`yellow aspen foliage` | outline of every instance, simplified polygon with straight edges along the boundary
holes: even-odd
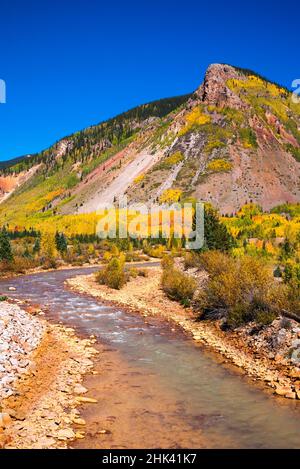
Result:
[[[55,237],[53,233],[49,232],[42,232],[41,237],[41,254],[48,258],[54,258],[57,254],[56,246],[55,241]]]
[[[162,194],[159,199],[160,203],[166,203],[170,204],[175,203],[179,201],[182,193],[182,191],[178,189],[166,189]]]
[[[178,151],[163,159],[159,164],[158,169],[170,169],[174,166],[178,164],[182,161],[184,160],[184,155],[179,151]]]
[[[184,126],[179,133],[179,135],[184,135],[194,127],[203,125],[207,124],[211,122],[211,117],[207,114],[203,113],[203,112],[200,106],[194,108],[191,112],[187,114],[185,118],[186,122]]]
[[[207,164],[207,170],[213,172],[224,172],[229,171],[232,169],[232,165],[230,162],[223,159],[215,159]]]
[[[137,185],[139,184],[144,180],[145,176],[144,174],[141,174],[135,178],[133,182],[135,182],[133,183]]]

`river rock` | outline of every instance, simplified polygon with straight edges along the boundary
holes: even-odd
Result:
[[[68,429],[62,429],[58,431],[57,435],[56,435],[59,440],[75,439],[75,434],[73,430],[70,428],[66,428]]]
[[[9,414],[7,413],[0,413],[0,428],[6,428],[11,422],[11,418]]]
[[[296,379],[300,379],[300,369],[298,368],[294,368],[289,374],[290,377]]]
[[[88,392],[88,389],[83,386],[79,384],[74,387],[74,393],[77,394],[84,394]]]
[[[273,392],[277,395],[284,397],[288,394],[292,392],[290,388],[289,387],[285,387],[278,385],[277,384],[275,391]]]
[[[288,392],[284,397],[288,398],[289,399],[296,399],[296,393],[291,391],[292,392]]]
[[[79,425],[86,425],[86,423],[84,419],[80,418],[74,418],[73,421],[74,424]]]

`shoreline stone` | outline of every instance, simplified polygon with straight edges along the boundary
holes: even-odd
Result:
[[[0,302],[0,343],[2,347],[0,367],[0,448],[35,449],[60,448],[67,448],[69,441],[84,437],[84,432],[70,428],[73,424],[83,426],[85,422],[80,416],[80,411],[75,407],[86,402],[96,402],[91,398],[85,398],[81,403],[79,393],[84,394],[89,391],[81,383],[85,374],[92,371],[94,365],[93,360],[98,352],[92,345],[96,340],[82,339],[76,336],[74,329],[49,323],[44,319],[35,314],[36,308],[26,305],[31,314],[19,307],[24,303]]]

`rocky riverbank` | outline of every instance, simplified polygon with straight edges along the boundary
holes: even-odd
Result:
[[[276,319],[271,325],[257,330],[255,324],[249,324],[234,331],[228,332],[221,331],[220,322],[196,321],[192,310],[168,299],[160,287],[160,280],[161,270],[157,267],[147,268],[148,276],[134,278],[120,290],[114,290],[97,283],[94,274],[86,276],[79,276],[66,281],[69,287],[81,293],[87,293],[109,304],[116,304],[131,311],[142,313],[145,317],[149,315],[157,315],[182,327],[187,333],[191,334],[194,340],[206,345],[223,356],[225,360],[237,366],[253,380],[262,382],[267,387],[273,389],[274,394],[291,399],[300,399],[300,368],[298,364],[298,353],[300,345],[300,329],[299,324],[291,320],[287,322],[281,318]]]
[[[80,413],[77,407],[84,403],[94,403],[94,398],[85,396],[88,390],[82,386],[83,375],[89,372],[93,373],[93,358],[98,352],[93,347],[94,339],[81,339],[77,337],[73,329],[51,324],[44,320],[42,311],[25,303],[0,301],[0,447],[24,449],[35,448],[65,448],[72,440],[84,438],[84,420],[80,418]]]

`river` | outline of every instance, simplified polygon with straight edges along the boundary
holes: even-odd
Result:
[[[28,275],[0,281],[0,293],[19,299],[26,299],[47,309],[47,319],[73,327],[83,335],[95,335],[98,340],[100,355],[96,365],[99,375],[87,377],[84,384],[91,390],[91,395],[99,400],[98,404],[83,407],[83,417],[87,420],[86,437],[73,445],[79,448],[163,448],[300,448],[300,402],[278,399],[264,392],[234,370],[219,363],[218,359],[204,348],[197,345],[182,332],[159,320],[129,313],[118,308],[105,306],[92,297],[81,295],[64,288],[65,279],[81,274],[91,273],[94,268],[80,268]],[[14,292],[8,290],[10,286],[17,288]]]

